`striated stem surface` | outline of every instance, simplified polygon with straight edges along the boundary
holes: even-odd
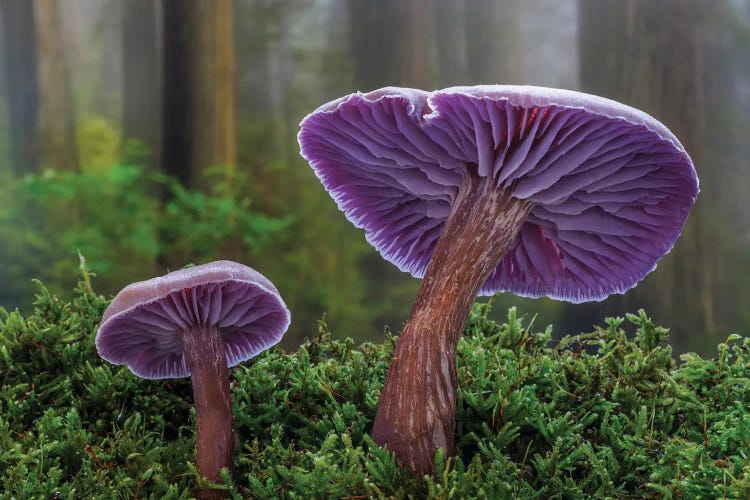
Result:
[[[379,405],[372,433],[375,442],[394,452],[398,460],[417,474],[432,474],[434,470],[434,455],[440,447],[450,455],[454,450],[454,432],[456,405],[456,347],[472,305],[482,285],[509,250],[532,206],[529,202],[515,198],[495,187],[493,180],[470,175],[465,180],[428,267],[411,314],[397,343]]]
[[[196,467],[200,474],[216,484],[221,482],[220,472],[223,467],[232,469],[235,443],[235,439],[227,362],[223,343],[217,328],[206,327],[195,329],[183,335],[184,351],[191,373],[196,415]],[[227,492],[220,490],[198,490],[195,496],[200,499],[227,498]]]

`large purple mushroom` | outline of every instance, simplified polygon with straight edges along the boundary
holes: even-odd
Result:
[[[401,462],[419,474],[431,472],[438,447],[452,453],[456,396],[455,348],[475,296],[504,290],[528,297],[546,296],[573,302],[600,300],[614,293],[623,293],[638,283],[675,244],[699,189],[693,163],[676,137],[663,125],[645,113],[607,99],[571,91],[525,86],[454,87],[430,93],[415,89],[385,88],[366,94],[354,93],[324,105],[303,119],[299,136],[302,154],[348,219],[364,231],[368,242],[398,268],[424,280],[394,353],[373,429],[373,438],[393,451]]]
[[[253,357],[279,342],[290,323],[290,314],[274,285],[262,275],[249,267],[231,261],[218,261],[173,272],[164,276],[128,285],[114,299],[105,312],[96,337],[96,346],[101,357],[117,365],[126,364],[135,375],[148,379],[191,377],[196,411],[196,467],[203,476],[214,482],[221,482],[220,470],[232,467],[235,443],[228,368]],[[223,495],[214,489],[197,491],[199,498],[212,498]]]

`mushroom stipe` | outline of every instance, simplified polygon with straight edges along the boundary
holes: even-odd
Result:
[[[512,197],[506,192],[493,189],[489,183],[472,173],[466,177],[443,234],[436,247],[415,302],[409,320],[401,334],[381,399],[372,434],[375,441],[387,445],[409,468],[420,474],[431,473],[435,450],[442,448],[452,455],[454,448],[454,426],[456,406],[456,381],[455,354],[461,331],[480,287],[507,251],[525,221],[532,204]]]
[[[234,459],[235,439],[229,379],[229,371],[220,332],[216,326],[196,329],[181,334],[185,357],[190,370],[196,416],[196,467],[203,476],[214,482],[220,482],[220,472],[223,467],[231,468]]]

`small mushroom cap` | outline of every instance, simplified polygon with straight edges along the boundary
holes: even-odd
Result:
[[[508,252],[481,288],[482,295],[504,290],[530,297],[546,296],[576,302],[596,300],[628,290],[656,267],[656,262],[674,246],[698,192],[698,179],[691,160],[676,137],[662,124],[643,112],[611,100],[577,92],[528,86],[480,86],[450,88],[433,92],[389,87],[365,94],[355,93],[323,105],[303,120],[298,138],[302,154],[351,223],[365,230],[366,239],[388,260],[415,277],[423,276],[465,175],[480,175],[517,198],[533,202],[533,208]]]
[[[117,365],[126,364],[133,373],[143,378],[157,379],[187,377],[191,374],[183,353],[181,336],[200,329],[217,328],[224,343],[225,353],[230,367],[255,356],[279,342],[290,324],[290,314],[274,285],[260,273],[246,266],[230,261],[217,261],[211,263],[175,271],[164,276],[128,285],[115,297],[105,312],[96,337],[96,347],[101,357]]]

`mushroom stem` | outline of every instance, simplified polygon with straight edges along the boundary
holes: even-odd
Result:
[[[235,440],[228,370],[223,341],[217,327],[208,327],[190,330],[182,337],[185,357],[191,373],[196,419],[196,468],[202,476],[215,483],[221,483],[220,472],[222,468],[232,469],[235,444]],[[228,498],[228,491],[200,489],[196,493],[197,499]]]
[[[471,174],[466,177],[427,269],[410,316],[397,343],[380,401],[372,433],[375,442],[388,448],[400,462],[418,475],[434,473],[434,456],[440,447],[450,455],[454,450],[454,430],[456,406],[456,347],[475,298],[492,271],[509,250],[532,206],[530,202],[514,198],[505,189],[497,189],[493,180]]]

